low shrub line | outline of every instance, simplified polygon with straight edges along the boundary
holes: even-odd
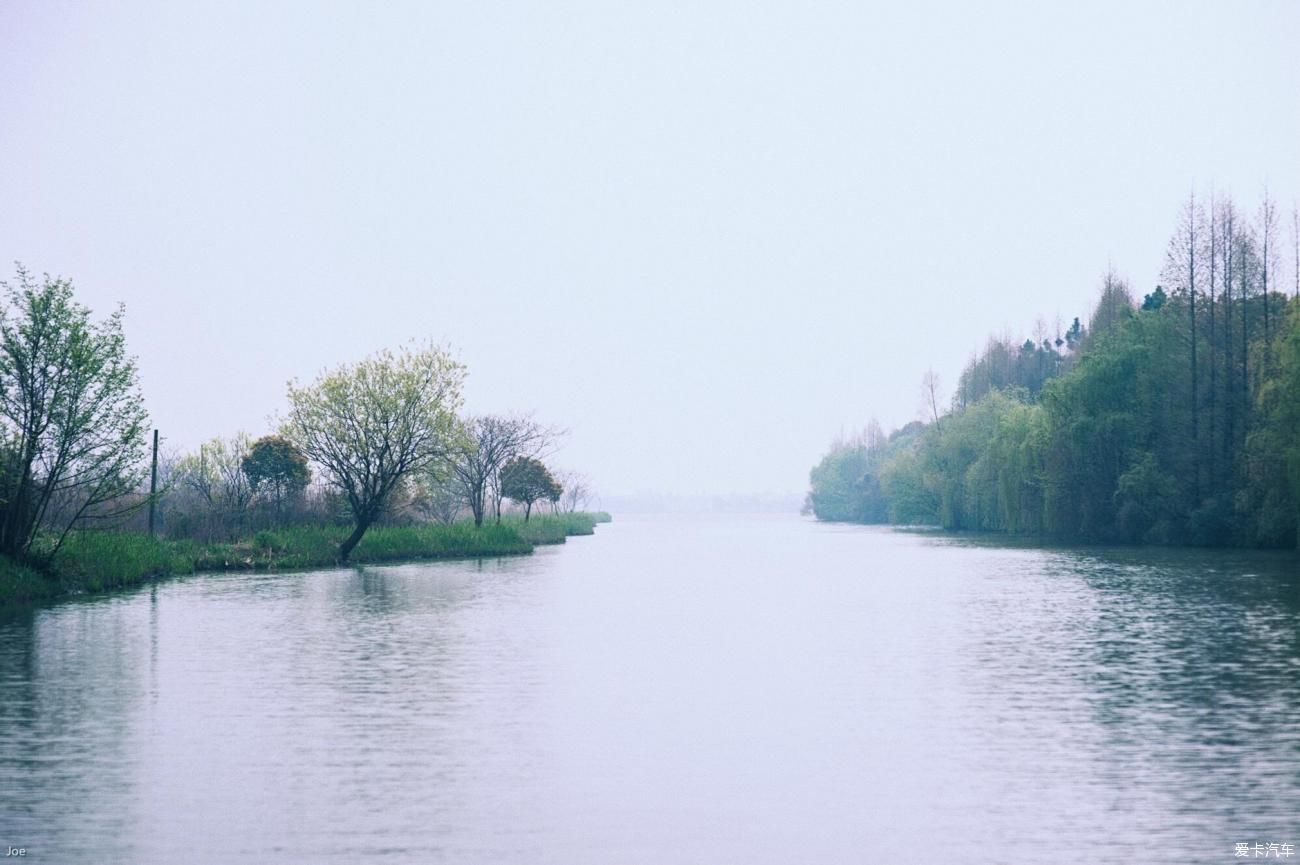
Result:
[[[249,539],[228,543],[203,543],[190,540],[164,540],[137,533],[109,531],[83,531],[70,534],[47,574],[0,556],[0,605],[50,600],[71,595],[108,591],[136,585],[150,578],[207,571],[240,570],[296,570],[337,565],[339,544],[349,531],[346,527],[307,527],[299,526],[259,532]],[[535,516],[526,523],[512,515],[476,528],[471,522],[371,528],[350,555],[350,565],[408,560],[488,558],[531,553],[535,545],[563,543],[567,536],[593,534],[596,523],[610,521],[607,513],[570,513]]]

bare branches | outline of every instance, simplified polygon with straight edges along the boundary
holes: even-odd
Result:
[[[382,514],[390,496],[406,476],[426,470],[449,457],[460,434],[455,414],[460,404],[464,367],[435,345],[416,350],[383,351],[356,364],[335,369],[308,386],[288,385],[289,411],[282,434],[322,468],[328,481],[345,495],[355,523],[354,533],[340,546],[340,559],[345,561],[368,527]]]
[[[481,525],[490,508],[498,520],[503,494],[500,481],[501,468],[508,462],[518,457],[540,458],[551,451],[561,433],[555,429],[541,425],[527,415],[470,417],[461,426],[462,432],[447,462],[446,469],[460,486],[461,494],[472,512],[476,525]]]

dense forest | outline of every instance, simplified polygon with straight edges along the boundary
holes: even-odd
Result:
[[[1170,242],[1161,284],[1139,299],[1113,270],[1105,275],[1098,302],[1086,324],[1077,319],[1062,333],[1016,341],[993,338],[962,372],[947,412],[940,411],[933,373],[924,382],[929,422],[914,422],[887,436],[874,421],[862,435],[836,442],[812,472],[808,507],[821,519],[877,523],[936,524],[948,529],[1022,533],[1066,541],[1295,547],[1300,509],[1300,233],[1279,244],[1281,229],[1275,203],[1266,198],[1254,216],[1247,216],[1227,198],[1204,204],[1189,198]],[[1282,270],[1291,270],[1288,286],[1279,281]]]

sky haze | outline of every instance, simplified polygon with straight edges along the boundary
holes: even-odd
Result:
[[[1253,214],[1266,185],[1281,206],[1289,261],[1292,206],[1300,192],[1300,4],[1292,2],[1023,4],[475,3],[470,4],[184,3],[80,4],[21,0],[0,5],[0,261],[72,278],[80,300],[105,315],[120,301],[151,417],[173,447],[186,450],[215,435],[264,434],[283,405],[286,382],[412,339],[446,343],[468,367],[467,408],[473,412],[526,411],[570,431],[556,464],[587,473],[601,493],[798,493],[829,440],[876,417],[888,428],[919,417],[921,375],[932,366],[947,387],[990,334],[1032,335],[1039,316],[1050,329],[1087,314],[1109,264],[1141,295],[1156,286],[1167,240],[1188,194],[1228,193]]]

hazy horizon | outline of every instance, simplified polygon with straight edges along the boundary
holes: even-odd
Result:
[[[724,3],[614,8],[591,4],[353,7],[311,4],[135,4],[110,8],[20,1],[0,6],[0,270],[11,282],[14,262],[74,280],[78,299],[103,317],[121,300],[149,412],[172,447],[189,450],[213,436],[270,431],[268,417],[284,408],[285,383],[414,339],[447,344],[468,367],[467,412],[525,411],[571,431],[554,463],[587,474],[602,497],[796,495],[830,439],[875,419],[894,428],[919,416],[921,375],[933,367],[949,393],[964,363],[992,334],[1026,335],[1088,313],[1108,265],[1127,278],[1137,297],[1153,289],[1187,194],[1228,194],[1253,215],[1266,185],[1281,207],[1289,291],[1291,210],[1300,192],[1299,5],[1278,0],[1233,7],[1207,2],[1041,8],[824,4],[783,8]]]

